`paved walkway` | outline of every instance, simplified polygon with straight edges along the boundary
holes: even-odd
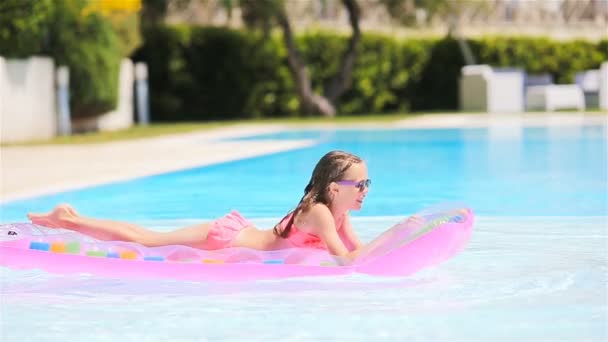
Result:
[[[209,131],[99,144],[30,146],[1,147],[0,165],[1,169],[0,186],[2,202],[139,177],[284,151],[311,146],[317,142],[310,140],[243,141],[222,141],[218,139],[297,129],[301,128],[293,125],[271,124],[244,124]],[[392,123],[367,123],[352,125],[322,124],[305,126],[306,128],[325,129],[348,128],[435,128],[488,127],[505,133],[509,127],[578,125],[590,123],[606,123],[608,116],[596,114],[563,113],[548,115],[540,113],[521,116],[476,114],[440,114],[419,116]]]

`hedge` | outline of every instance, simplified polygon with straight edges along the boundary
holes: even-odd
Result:
[[[265,38],[253,32],[211,27],[170,26],[157,28],[148,32],[144,38],[144,45],[133,56],[134,60],[147,62],[150,70],[151,107],[153,120],[171,121],[231,118],[298,116],[298,101],[286,61],[286,52],[279,35]],[[451,39],[404,39],[365,33],[360,44],[351,87],[340,99],[337,115],[430,110],[458,110],[458,79],[464,62],[456,41]],[[478,62],[505,67],[520,67],[530,73],[550,72],[558,83],[572,82],[577,71],[599,67],[602,61],[608,60],[608,39],[598,43],[583,41],[560,42],[544,38],[516,37],[489,37],[468,41]],[[297,36],[297,43],[308,66],[315,90],[320,92],[337,69],[340,56],[349,37],[334,33],[316,32]]]

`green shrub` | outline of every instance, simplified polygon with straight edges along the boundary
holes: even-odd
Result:
[[[601,53],[601,45],[585,41],[558,42],[543,38],[485,38],[478,41],[480,62],[503,67],[519,67],[530,73],[551,73],[557,83],[572,83],[576,72],[588,69],[596,68],[608,57],[608,53]]]
[[[286,52],[280,36],[265,37],[253,33],[222,28],[180,27],[160,27],[146,34],[143,47],[137,51],[133,58],[148,62],[150,72],[151,108],[153,120],[204,120],[225,118],[270,117],[299,115],[296,91],[287,65]],[[452,39],[399,39],[387,36],[365,33],[362,38],[353,72],[352,87],[339,99],[337,115],[429,110],[458,110],[458,81],[464,61],[459,49],[458,42]],[[468,40],[477,62],[499,67],[519,67],[530,73],[550,72],[558,83],[572,83],[575,72],[598,67],[602,61],[608,60],[608,39],[597,44],[583,41],[561,42],[540,38],[488,38]],[[314,90],[321,93],[337,70],[339,61],[348,41],[348,36],[329,32],[313,32],[297,36],[297,44],[307,65]]]
[[[120,13],[111,13],[103,16],[109,20],[112,25],[113,29],[117,35],[119,46],[120,55],[123,57],[128,57],[133,54],[136,49],[141,45],[142,39],[140,29],[140,18],[139,13]]]
[[[111,21],[98,12],[87,9],[90,3],[86,0],[64,0],[60,1],[38,0],[4,0],[0,6],[0,55],[10,58],[23,58],[33,55],[46,55],[54,59],[56,65],[67,65],[70,71],[70,103],[72,116],[89,116],[103,113],[116,107],[118,96],[118,76],[121,58],[131,53],[138,42],[137,38],[133,33],[137,27],[130,16],[117,20],[114,27]],[[116,32],[121,32],[120,38]]]
[[[426,110],[455,110],[458,106],[458,81],[460,74],[461,67],[465,64],[458,47],[458,43],[451,38],[433,41],[424,48],[427,53],[421,56],[424,59],[422,69],[419,74],[419,78],[408,85],[409,90],[408,94],[411,100],[411,109],[415,111]]]
[[[111,110],[116,107],[118,95],[118,73],[121,59],[118,40],[110,22],[96,12],[87,13],[83,11],[86,1],[56,1],[49,29],[48,45],[42,52],[54,58],[56,65],[68,65],[70,72],[70,103],[73,117],[91,116]]]
[[[407,87],[408,83],[420,77],[425,57],[425,48],[430,45],[425,41],[405,42],[387,38],[379,35],[365,34],[357,51],[358,55],[353,72],[353,80],[351,88],[341,97],[338,106],[338,113],[343,114],[353,114],[374,112],[399,111],[408,110],[410,106]],[[347,43],[347,37],[324,32],[305,35],[301,36],[298,41],[309,69],[314,88],[317,92],[322,93],[325,85],[329,82],[338,69],[339,60]]]
[[[52,8],[51,0],[3,0],[0,4],[0,55],[7,58],[24,58],[41,51],[43,47],[45,31],[49,21]]]
[[[244,118],[286,115],[295,111],[290,102],[295,95],[286,67],[283,62],[284,53],[276,40],[263,40],[262,36],[219,28],[194,28],[182,26],[169,29],[156,29],[147,31],[145,44],[132,58],[147,61],[150,72],[152,118],[156,120],[202,120],[226,118]]]

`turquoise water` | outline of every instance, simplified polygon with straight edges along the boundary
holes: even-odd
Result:
[[[487,129],[323,131],[299,131],[254,137],[249,139],[316,139],[320,142],[314,147],[117,183],[8,203],[0,205],[1,222],[23,221],[26,211],[45,211],[61,202],[74,203],[84,214],[126,220],[213,218],[223,215],[231,209],[237,209],[248,217],[278,217],[291,209],[299,199],[315,164],[322,155],[331,149],[343,149],[359,155],[366,160],[373,184],[362,211],[355,215],[372,216],[395,216],[408,214],[441,201],[457,201],[469,204],[479,215],[502,216],[583,216],[605,215],[608,211],[606,126],[579,126],[570,128],[525,128],[514,136],[498,135]]]
[[[470,204],[479,216],[469,247],[450,261],[406,278],[355,276],[235,283],[208,283],[107,279],[84,275],[58,276],[35,270],[24,271],[1,268],[0,307],[0,339],[4,341],[41,340],[218,340],[410,340],[607,340],[608,318],[607,149],[607,126],[577,126],[573,127],[521,129],[507,134],[484,129],[430,130],[298,131],[242,139],[318,139],[319,143],[310,148],[19,201],[1,204],[1,222],[21,221],[28,210],[47,210],[58,202],[71,202],[84,214],[134,221],[161,231],[223,215],[235,207],[261,227],[269,227],[296,203],[317,159],[329,149],[344,149],[358,154],[367,160],[373,185],[362,211],[356,214],[353,222],[362,239],[367,242],[400,218],[433,203],[452,199]]]

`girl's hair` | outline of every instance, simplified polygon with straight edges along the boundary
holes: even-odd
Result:
[[[362,161],[358,156],[342,151],[331,151],[323,156],[314,168],[310,181],[304,190],[304,194],[297,206],[284,217],[274,226],[273,230],[276,235],[284,238],[288,237],[296,216],[301,211],[307,211],[316,203],[322,203],[329,206],[330,202],[329,191],[329,185],[333,182],[342,180],[346,171],[351,167],[353,163],[361,163]],[[283,230],[280,230],[281,223],[287,219],[291,214],[291,217]]]

